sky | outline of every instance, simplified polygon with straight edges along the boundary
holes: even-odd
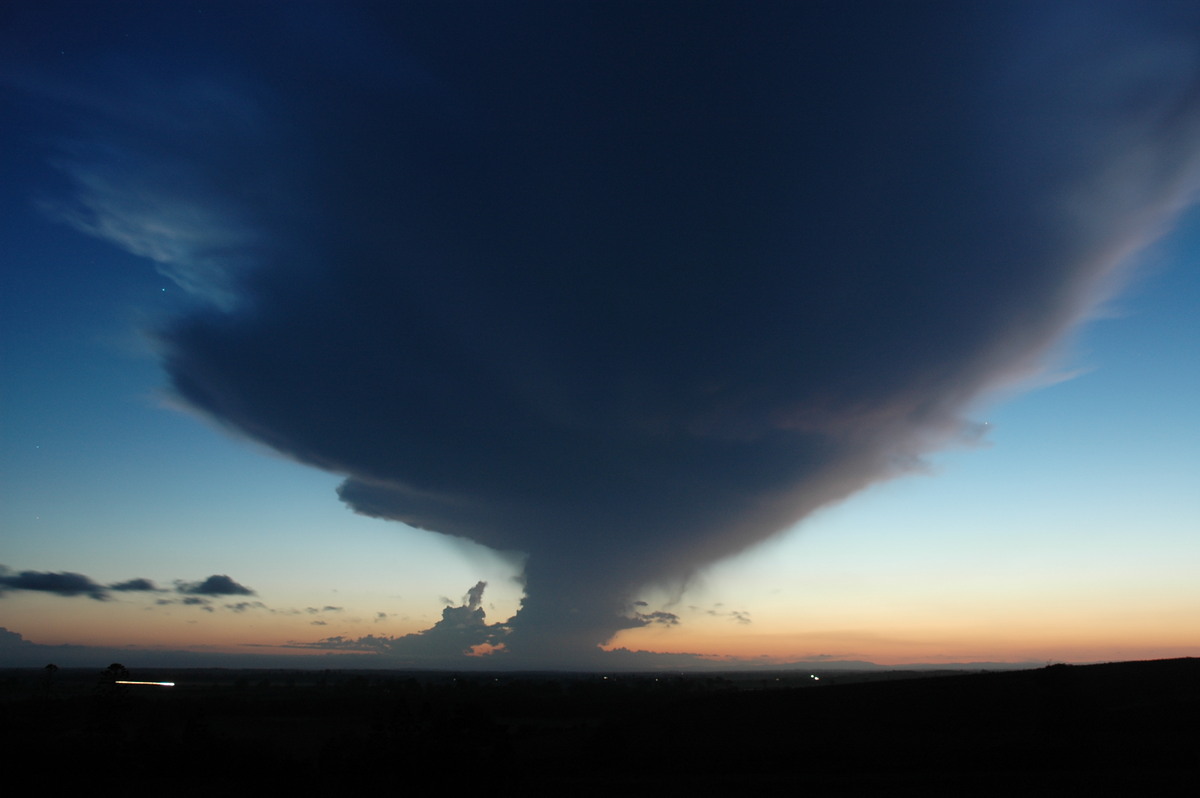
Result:
[[[0,12],[0,663],[142,663],[464,668],[751,667],[799,663],[1082,663],[1200,655],[1200,425],[1196,425],[1200,286],[1200,14],[1189,4],[1149,3],[67,3],[12,2]]]

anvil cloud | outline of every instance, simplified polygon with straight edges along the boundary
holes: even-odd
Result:
[[[207,303],[172,321],[159,336],[173,391],[195,410],[296,460],[346,476],[339,496],[356,511],[527,554],[525,600],[504,641],[512,656],[542,661],[585,656],[621,628],[650,622],[633,610],[639,587],[674,580],[768,538],[820,507],[909,469],[925,453],[974,432],[965,417],[981,396],[1041,369],[1053,348],[1111,289],[1130,257],[1157,237],[1191,198],[1200,164],[1200,17],[1185,7],[1052,4],[465,3],[299,7],[281,28],[260,8],[225,7],[182,40],[152,79],[116,59],[80,90],[44,77],[34,89],[62,96],[88,117],[62,159],[75,196],[50,205],[66,222],[146,256]]]

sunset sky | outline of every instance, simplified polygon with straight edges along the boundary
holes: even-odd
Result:
[[[1200,208],[1200,12],[1184,3],[402,3],[13,3],[0,13],[0,664],[358,664],[370,667],[686,667],[692,664],[1074,662],[1200,656]]]

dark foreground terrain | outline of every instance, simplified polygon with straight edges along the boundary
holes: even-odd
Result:
[[[235,795],[300,788],[307,792],[382,789],[401,794],[432,789],[511,791],[533,788],[589,794],[600,790],[660,794],[763,793],[785,795],[1191,795],[1200,783],[1200,658],[1083,666],[1056,665],[1027,671],[859,678],[843,672],[816,681],[807,674],[701,675],[426,674],[260,671],[135,671],[128,678],[176,681],[172,688],[115,685],[119,671],[11,670],[0,673],[3,756],[13,776],[27,769],[45,787],[67,774],[82,775],[90,788]]]

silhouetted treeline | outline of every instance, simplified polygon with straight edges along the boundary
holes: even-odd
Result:
[[[173,792],[245,791],[287,787],[345,789],[426,773],[465,787],[654,790],[748,788],[781,793],[801,787],[815,794],[990,794],[1018,790],[1025,795],[1116,789],[1163,794],[1200,777],[1200,659],[1087,666],[1056,665],[1038,670],[882,679],[856,682],[852,673],[818,681],[802,675],[482,675],[259,671],[140,672],[117,664],[91,672],[48,668],[0,673],[4,753],[12,762],[49,762],[127,788],[170,784]],[[171,688],[117,684],[127,678],[178,683]]]

